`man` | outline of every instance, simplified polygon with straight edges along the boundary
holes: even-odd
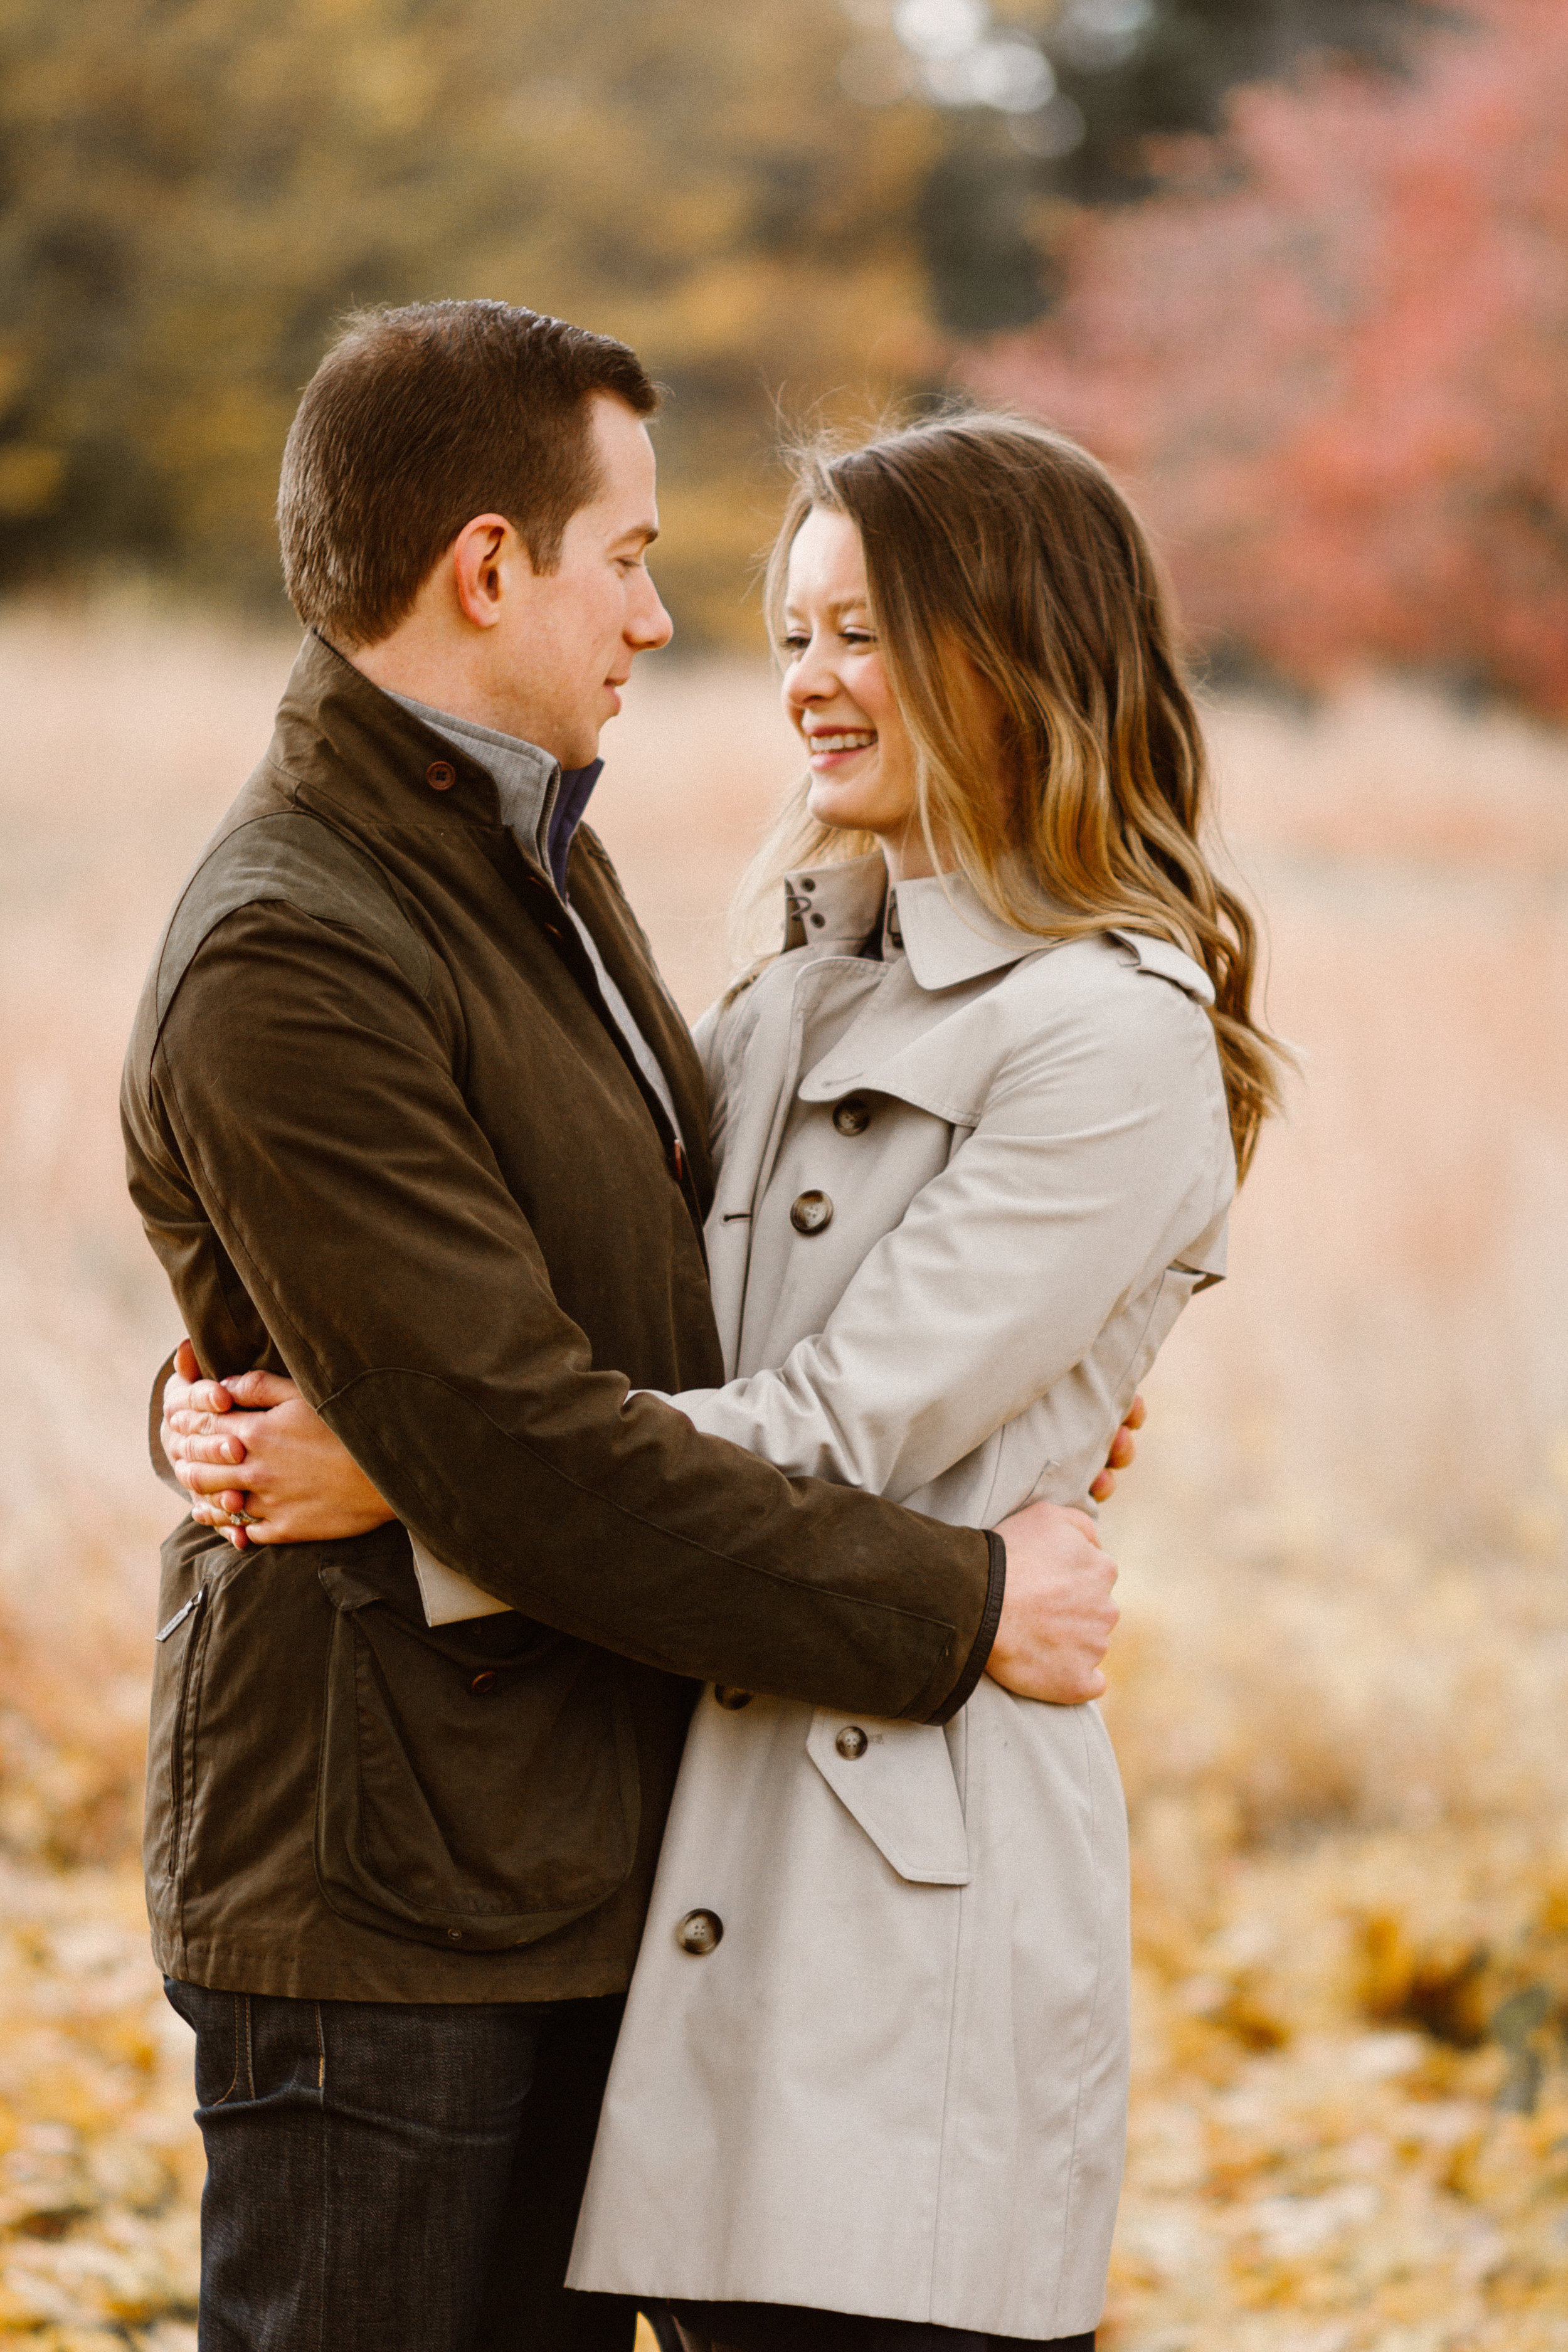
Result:
[[[1110,1624],[1110,1568],[1069,1515],[1036,1508],[993,1534],[941,1527],[868,1496],[784,1476],[646,1395],[722,1379],[701,1254],[709,1172],[700,1070],[602,849],[577,824],[633,658],[670,635],[644,561],[657,530],[648,381],[626,347],[503,304],[451,302],[375,315],[353,324],[307,388],[285,455],[279,519],[289,592],[309,628],[268,752],[223,823],[172,916],[140,1006],[122,1095],[132,1188],[205,1373],[285,1369],[399,1517],[354,1538],[230,1550],[187,1525],[166,1546],[149,1769],[147,1867],[156,1954],[192,2026],[209,2177],[204,2207],[203,2352],[628,2347],[630,2309],[559,2287],[618,2004],[631,1969],[695,1677],[910,1720],[946,1721],[985,1671],[1037,1697],[1091,1696]],[[446,1570],[492,1595],[491,1612],[441,1624],[420,1601]]]

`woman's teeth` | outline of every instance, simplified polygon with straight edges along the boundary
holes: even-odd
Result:
[[[869,748],[877,741],[875,730],[858,732],[836,734],[816,733],[809,738],[812,753],[832,752]]]

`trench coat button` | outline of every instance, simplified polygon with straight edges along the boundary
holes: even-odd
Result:
[[[816,887],[816,880],[813,877],[807,877],[802,878],[802,887],[806,893],[814,892]]]
[[[809,919],[813,927],[819,928],[825,927],[826,919],[820,912],[813,911]]]
[[[729,1711],[738,1711],[750,1705],[753,1695],[749,1691],[732,1686],[716,1685],[714,1691],[715,1701],[721,1707]]]
[[[846,1097],[835,1106],[832,1114],[832,1122],[837,1131],[845,1136],[858,1136],[863,1133],[871,1122],[871,1108],[863,1097],[852,1095]]]
[[[826,1193],[814,1190],[803,1192],[794,1202],[789,1213],[791,1223],[796,1232],[807,1236],[820,1233],[831,1223],[834,1213],[833,1204]]]
[[[846,1726],[837,1736],[835,1744],[837,1753],[847,1760],[857,1760],[866,1753],[868,1744],[867,1733],[859,1726]]]
[[[451,788],[457,781],[456,770],[450,762],[437,760],[428,766],[426,774],[426,782],[434,790],[443,792]]]
[[[716,1948],[724,1932],[722,1922],[716,1913],[700,1908],[688,1914],[680,1920],[676,1931],[676,1942],[683,1951],[697,1957],[708,1956]]]
[[[483,1670],[474,1675],[468,1685],[470,1696],[485,1696],[496,1686],[499,1677],[495,1670]]]

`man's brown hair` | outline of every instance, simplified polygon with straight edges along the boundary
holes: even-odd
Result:
[[[540,572],[556,568],[566,523],[598,490],[589,396],[610,394],[643,417],[656,410],[659,395],[629,346],[552,318],[494,300],[451,300],[354,313],[308,384],[286,442],[279,488],[279,522],[286,589],[302,622],[351,650],[380,642],[405,618],[438,558],[474,516],[494,510],[513,524]]]

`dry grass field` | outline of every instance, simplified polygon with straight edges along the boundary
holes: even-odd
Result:
[[[1268,916],[1272,1022],[1301,1055],[1289,1121],[1268,1135],[1236,1220],[1232,1281],[1197,1303],[1156,1370],[1142,1464],[1106,1517],[1126,1603],[1110,1712],[1131,1802],[1138,1872],[1139,2040],[1131,2153],[1106,2352],[1541,2352],[1568,2346],[1568,740],[1371,685],[1312,713],[1220,706],[1212,723],[1234,860]],[[2,1160],[0,1234],[0,2328],[45,2352],[192,2347],[197,2146],[189,2122],[188,2039],[157,1996],[130,1854],[163,1494],[143,1465],[143,1395],[175,1322],[121,1192],[114,1090],[128,1015],[164,908],[202,838],[261,748],[290,646],[124,607],[0,614]],[[793,768],[764,677],[740,667],[653,670],[613,732],[597,817],[682,1000],[694,1012],[723,976],[721,907],[735,871]]]

